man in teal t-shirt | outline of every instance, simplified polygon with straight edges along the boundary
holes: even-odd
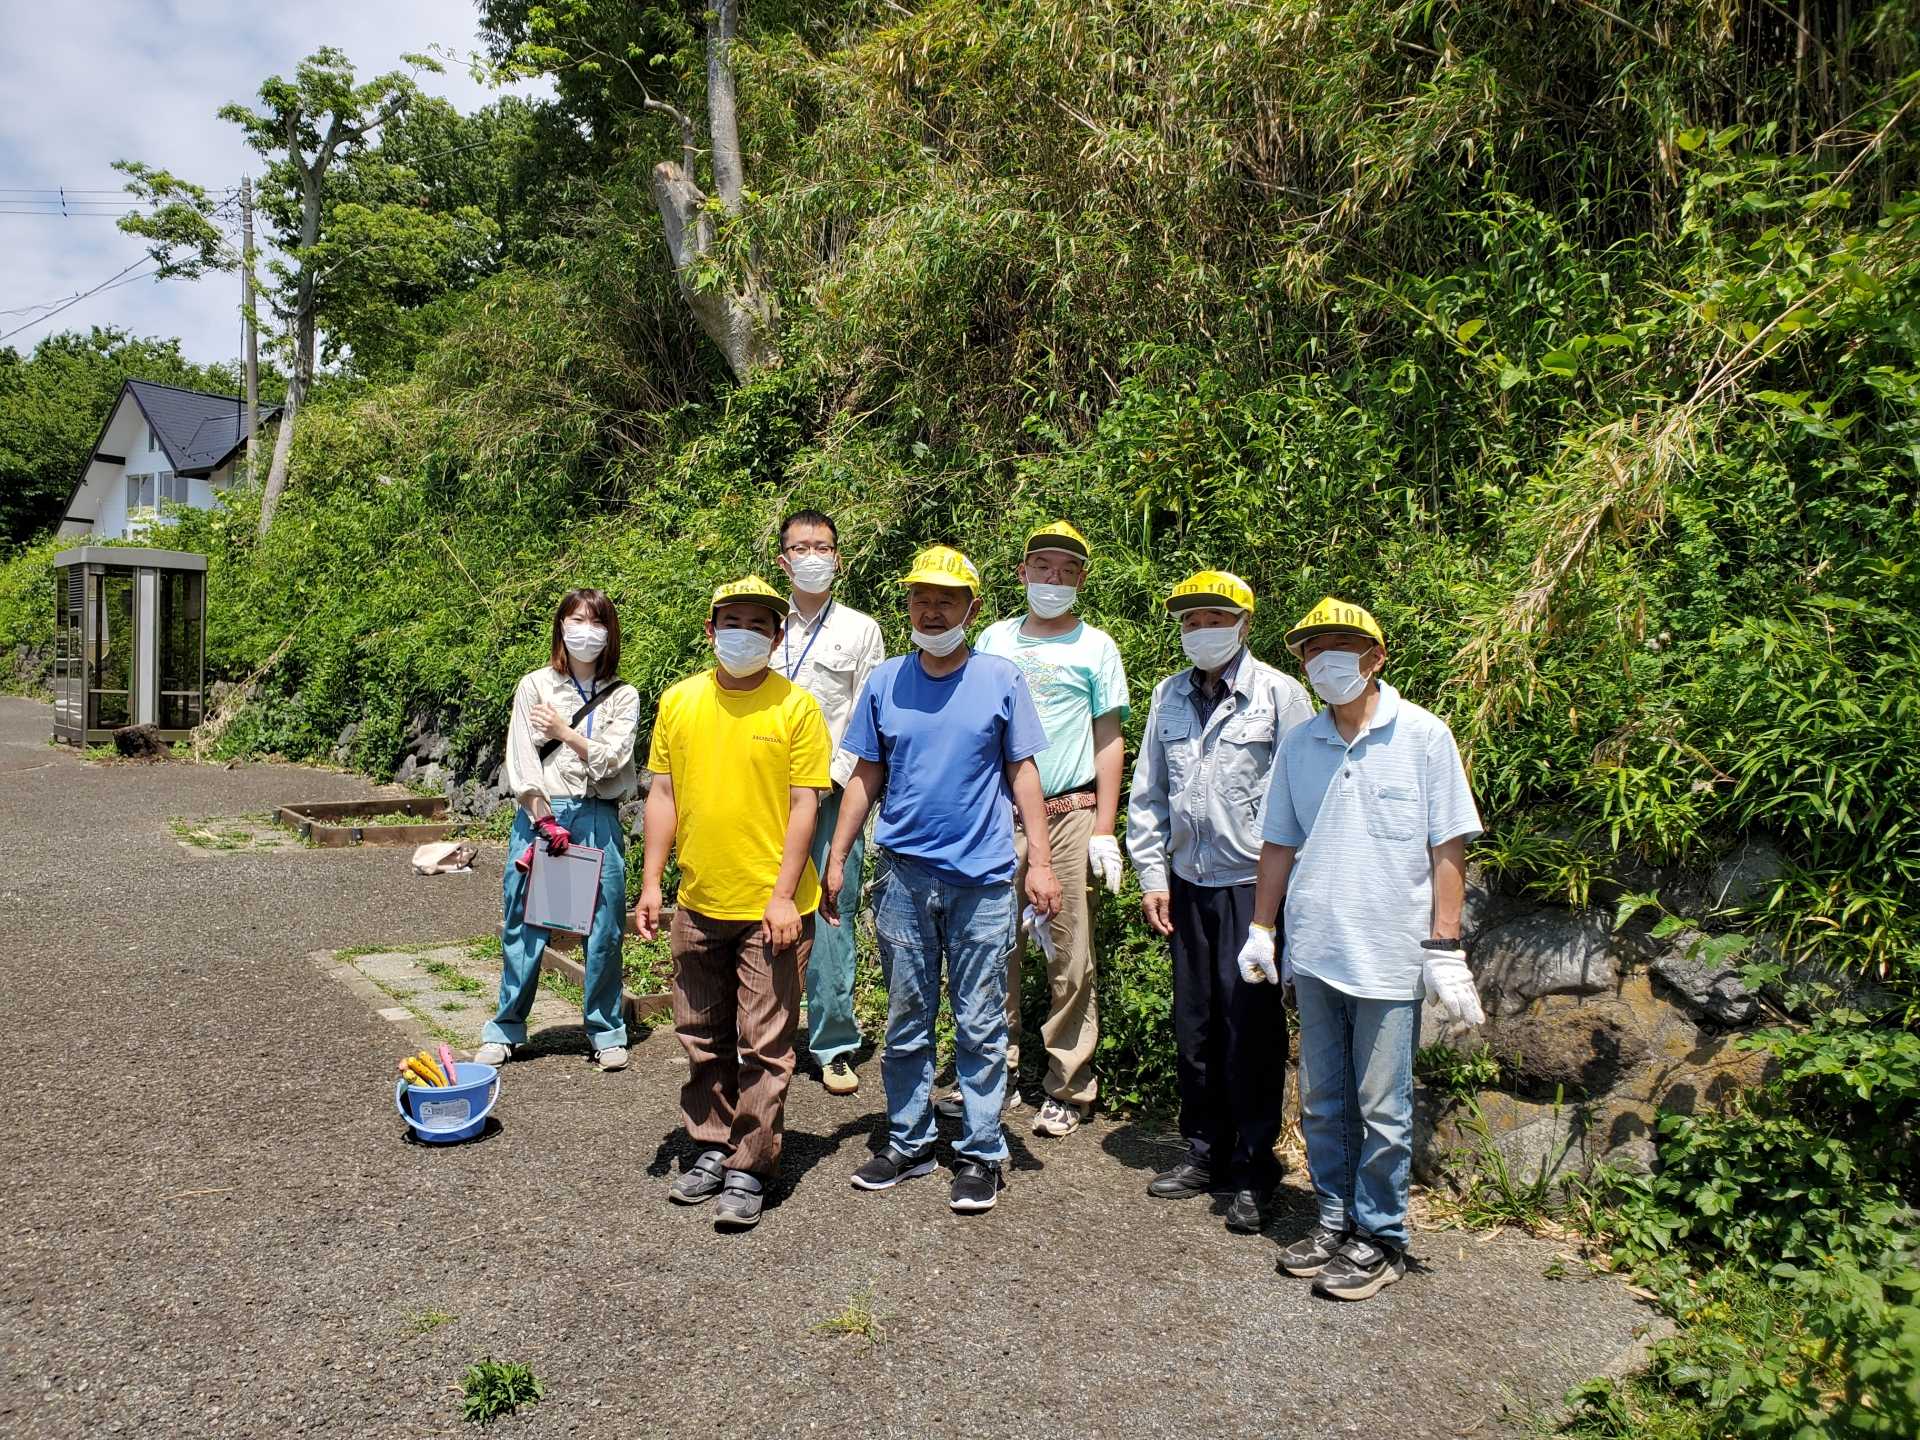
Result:
[[[1048,1056],[1044,1103],[1032,1127],[1035,1134],[1058,1137],[1072,1133],[1088,1111],[1097,1091],[1091,1064],[1097,1041],[1096,969],[1093,954],[1089,886],[1095,875],[1116,893],[1121,884],[1121,852],[1113,833],[1124,772],[1122,727],[1129,709],[1125,672],[1115,644],[1105,632],[1083,622],[1076,613],[1077,596],[1091,562],[1089,543],[1075,527],[1061,519],[1030,534],[1019,573],[1027,591],[1028,613],[992,624],[978,637],[978,652],[1011,660],[1024,675],[1047,736],[1047,748],[1036,757],[1046,805],[1053,866],[1062,890],[1062,906],[1049,924],[1051,946],[1045,946],[1049,1002],[1040,1034]],[[1009,1096],[1014,1098],[1019,1059],[1022,941],[1017,932],[1008,957]],[[1016,832],[1016,845],[1024,869],[1025,834]]]

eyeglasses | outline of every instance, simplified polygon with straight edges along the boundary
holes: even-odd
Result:
[[[784,547],[784,553],[791,556],[817,555],[822,556],[831,556],[838,552],[834,542],[797,542]]]

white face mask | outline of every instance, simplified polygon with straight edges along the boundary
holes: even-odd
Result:
[[[809,553],[789,561],[791,579],[795,590],[809,594],[821,594],[830,589],[837,570],[837,562],[834,556]]]
[[[714,645],[719,665],[732,677],[747,678],[765,669],[771,653],[772,643],[770,638],[751,630],[732,628],[715,630]]]
[[[606,647],[608,636],[607,628],[594,622],[569,619],[563,622],[562,631],[564,645],[570,657],[584,664],[596,660]]]
[[[937,657],[945,657],[966,641],[966,625],[961,624],[944,631],[931,634],[915,629],[911,632],[912,643],[925,652]]]
[[[1351,701],[1363,692],[1368,682],[1361,669],[1362,656],[1346,651],[1329,650],[1321,652],[1306,662],[1306,673],[1313,688],[1323,701],[1336,705]]]
[[[1184,632],[1182,636],[1182,647],[1188,659],[1195,667],[1208,672],[1218,671],[1234,658],[1242,643],[1242,625],[1237,624],[1227,627],[1200,628]]]
[[[1031,613],[1043,619],[1054,619],[1073,609],[1077,596],[1077,587],[1064,585],[1031,582],[1026,585],[1026,594]]]

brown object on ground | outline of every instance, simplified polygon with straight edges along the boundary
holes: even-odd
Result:
[[[123,757],[131,759],[158,760],[167,758],[170,752],[169,744],[162,738],[158,727],[150,723],[118,728],[112,734],[117,752]]]
[[[448,804],[444,797],[399,796],[389,799],[347,802],[307,802],[281,807],[275,812],[276,819],[316,846],[327,847],[362,845],[416,845],[449,838],[456,826],[445,820]],[[422,817],[429,823],[366,824],[368,820],[391,815]]]

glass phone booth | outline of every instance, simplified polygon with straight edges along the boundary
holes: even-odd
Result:
[[[164,739],[181,740],[204,718],[205,556],[184,552],[121,546],[83,546],[57,554],[54,675],[56,739],[79,745],[108,743],[115,729],[132,724],[155,724]]]

